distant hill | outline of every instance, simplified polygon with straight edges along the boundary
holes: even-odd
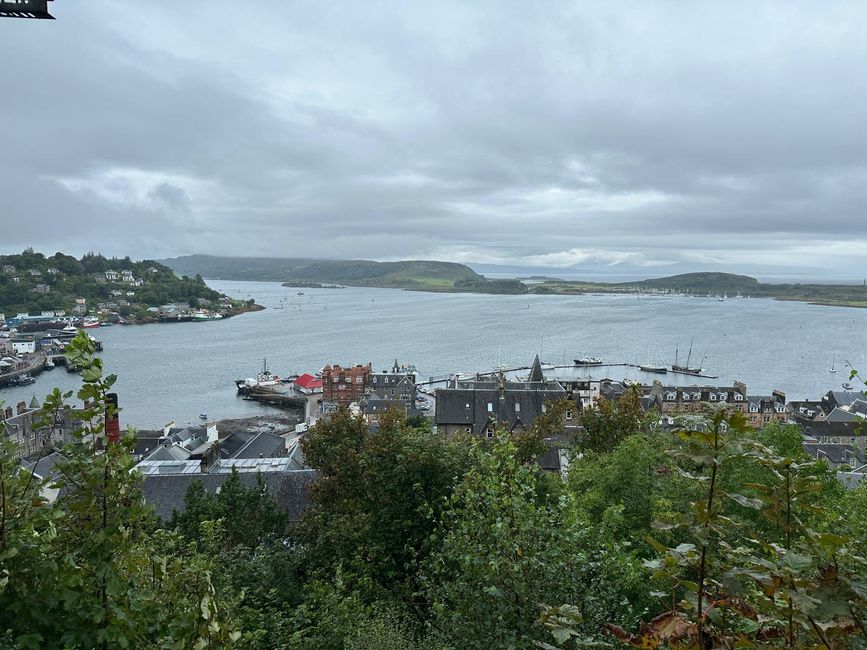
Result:
[[[203,255],[190,255],[161,261],[177,273],[226,280],[273,281],[295,283],[327,283],[357,286],[410,289],[432,291],[476,291],[490,293],[520,293],[524,291],[523,284],[515,280],[488,280],[463,264],[434,261],[414,261],[380,262],[364,260],[322,260],[299,258],[224,257]]]
[[[649,279],[636,282],[617,283],[621,286],[639,286],[647,288],[682,290],[687,290],[695,292],[731,292],[735,291],[754,292],[760,288],[759,280],[749,276],[715,272],[697,272],[682,274],[660,278]]]

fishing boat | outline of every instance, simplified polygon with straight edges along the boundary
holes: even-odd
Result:
[[[603,359],[596,357],[586,356],[581,358],[572,360],[575,366],[599,366],[603,365]]]

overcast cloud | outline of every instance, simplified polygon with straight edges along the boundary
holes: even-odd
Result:
[[[45,252],[95,250],[138,258],[194,253],[384,259],[428,258],[468,262],[646,272],[649,276],[696,269],[861,278],[867,265],[867,6],[860,3],[508,2],[168,2],[56,0],[51,7],[57,22],[0,19],[2,119],[0,123],[0,251],[15,252],[29,245]]]

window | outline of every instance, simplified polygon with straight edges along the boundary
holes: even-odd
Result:
[[[490,401],[487,405],[487,411],[488,413],[492,413],[493,409],[493,405]]]
[[[471,431],[471,427],[465,427],[465,431],[466,433],[470,433]]]
[[[520,412],[520,403],[515,403],[515,411],[516,413]]]
[[[717,397],[716,394],[712,393],[710,395],[710,400],[712,401],[716,401]]]
[[[743,400],[743,396],[739,393],[735,393],[734,397],[735,399],[735,401],[741,401]]]
[[[566,420],[571,420],[573,416],[573,412],[571,409],[567,409],[565,413]]]
[[[360,384],[363,383],[363,378],[362,376],[358,376],[357,378],[356,376],[355,382],[356,384]]]
[[[685,393],[682,396],[683,401],[689,401],[690,397],[689,394]]]
[[[751,404],[750,407],[750,412],[758,412],[758,408],[757,405],[753,404]]]
[[[542,414],[547,413],[547,406],[544,402],[542,405]]]
[[[489,439],[494,437],[494,431],[492,427],[487,427],[486,431],[486,435]]]

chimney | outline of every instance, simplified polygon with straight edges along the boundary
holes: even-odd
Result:
[[[207,442],[216,442],[218,439],[218,431],[216,422],[211,421],[206,424]]]
[[[26,411],[26,403],[23,401],[19,401],[16,406],[17,410],[17,415],[20,415]]]
[[[738,381],[734,381],[734,387],[735,391],[739,393],[745,398],[747,394],[747,385],[742,382]]]
[[[107,437],[109,443],[114,444],[119,443],[121,438],[120,431],[120,426],[118,408],[118,395],[115,393],[107,393],[107,402],[105,414],[105,429]]]
[[[784,404],[786,400],[786,396],[784,392],[776,389],[772,391],[772,395],[779,401]]]

